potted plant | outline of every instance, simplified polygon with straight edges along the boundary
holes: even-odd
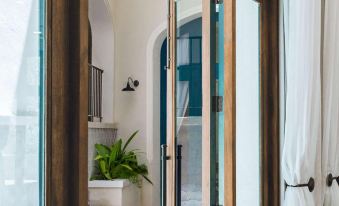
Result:
[[[96,161],[97,165],[95,175],[92,176],[89,183],[89,196],[90,204],[96,206],[135,206],[139,204],[140,200],[140,193],[139,189],[142,185],[142,179],[143,179],[152,184],[151,180],[147,177],[148,173],[148,167],[144,164],[139,164],[137,156],[139,150],[132,150],[128,151],[127,147],[136,136],[138,132],[137,130],[130,136],[124,145],[122,139],[116,140],[113,144],[109,146],[101,144],[96,144],[95,147],[97,154],[94,160]]]

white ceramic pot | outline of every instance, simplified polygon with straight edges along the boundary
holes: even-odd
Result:
[[[116,180],[112,181],[102,180],[97,180],[93,181],[89,181],[88,187],[89,189],[89,200],[90,206],[140,206],[140,189],[136,186],[127,180]]]

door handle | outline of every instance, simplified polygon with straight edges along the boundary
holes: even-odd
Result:
[[[171,0],[168,0],[168,6],[167,23],[167,63],[165,69],[170,69],[171,60],[170,51],[171,35]]]
[[[168,145],[164,144],[162,145],[161,146],[161,206],[166,206],[167,184],[166,177],[167,179],[167,160],[169,160],[169,158],[167,155],[167,146]]]
[[[181,177],[182,163],[182,145],[177,145],[176,156],[177,161],[176,162],[176,206],[181,206]]]

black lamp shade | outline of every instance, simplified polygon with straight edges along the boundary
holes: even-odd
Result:
[[[135,89],[130,86],[130,85],[128,81],[126,87],[121,90],[123,91],[135,91]]]

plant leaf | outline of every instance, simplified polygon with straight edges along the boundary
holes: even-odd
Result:
[[[125,164],[121,164],[121,166],[126,168],[130,170],[130,171],[134,171],[131,167]]]
[[[95,144],[95,147],[98,154],[102,156],[108,156],[110,153],[110,148],[105,145],[101,144]]]
[[[104,174],[107,172],[106,162],[104,160],[100,160],[99,163],[99,168],[101,173]]]
[[[107,179],[110,180],[112,179],[111,175],[110,175],[108,166],[106,161],[104,160],[100,160],[99,163],[99,168],[102,175],[103,176]]]
[[[123,148],[122,152],[124,153],[127,147],[130,143],[132,140],[136,135],[139,131],[138,130],[132,134],[127,141]]]
[[[153,185],[153,183],[146,175],[142,175],[144,179],[146,179],[149,183]]]
[[[128,146],[139,131],[135,131],[128,139],[127,141],[123,146],[122,138],[116,141],[109,147],[105,145],[100,144],[96,144],[95,146],[97,153],[95,160],[97,163],[95,167],[97,172],[96,174],[91,177],[91,180],[101,180],[124,179],[128,179],[131,183],[135,184],[139,187],[141,187],[142,178],[143,178],[150,183],[153,184],[151,180],[147,177],[148,173],[148,167],[144,164],[138,164],[138,154],[142,153],[138,149],[134,150],[126,151]]]
[[[111,146],[111,153],[109,159],[109,167],[111,167],[113,163],[114,162],[118,159],[119,159],[121,151],[122,140],[121,139]]]
[[[109,155],[103,156],[99,154],[95,157],[94,161],[95,159],[96,161],[102,159],[109,157],[107,156]]]

